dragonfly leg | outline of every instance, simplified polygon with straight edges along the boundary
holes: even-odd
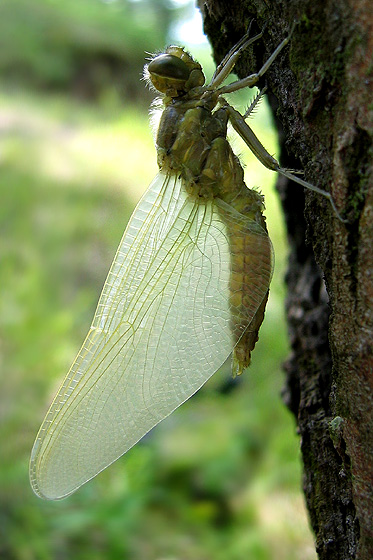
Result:
[[[212,90],[217,88],[227,77],[232,71],[237,61],[243,50],[244,50],[250,45],[262,37],[262,31],[258,34],[251,38],[249,38],[250,26],[248,32],[243,36],[239,42],[232,47],[232,48],[217,67],[210,83],[207,88],[208,90]]]
[[[263,65],[259,71],[250,75],[245,78],[236,81],[229,84],[218,89],[218,94],[224,94],[233,92],[246,87],[253,87],[258,81],[267,71],[273,62],[290,40],[295,24],[293,24],[289,34],[278,46],[272,54]]]
[[[245,112],[243,116],[244,119],[248,118],[251,113],[253,112],[255,108],[264,96],[267,90],[267,86],[265,86],[256,96]]]
[[[291,170],[281,167],[279,163],[265,148],[245,120],[248,115],[248,110],[243,116],[224,100],[221,100],[222,107],[228,112],[229,119],[233,127],[256,157],[265,167],[278,173],[308,189],[313,191],[323,196],[328,199],[337,217],[341,222],[345,223],[348,221],[343,219],[335,205],[332,195],[328,192],[305,181],[296,175]]]

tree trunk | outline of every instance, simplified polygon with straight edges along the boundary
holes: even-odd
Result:
[[[268,84],[268,95],[280,136],[282,166],[304,170],[306,181],[331,192],[337,207],[348,223],[339,221],[325,198],[280,178],[278,184],[286,219],[291,253],[286,281],[288,286],[287,311],[292,353],[286,364],[287,381],[284,391],[285,400],[298,422],[304,466],[304,490],[319,558],[331,560],[373,559],[372,376],[371,334],[372,328],[372,286],[370,278],[372,267],[372,122],[369,71],[373,58],[372,8],[369,0],[245,0],[199,0],[206,32],[212,45],[217,63],[246,31],[251,20],[255,20],[254,27],[263,31],[263,37],[241,56],[235,71],[241,78],[257,70],[287,34],[293,22],[297,22],[290,42],[271,66],[260,85]]]

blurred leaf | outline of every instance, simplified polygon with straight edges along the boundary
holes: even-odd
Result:
[[[54,0],[3,0],[0,4],[0,78],[15,83],[27,83],[29,87],[48,88],[72,91],[82,96],[89,97],[97,96],[104,87],[115,85],[120,94],[132,98],[143,95],[144,87],[139,81],[146,53],[165,45],[170,23],[176,12],[171,3],[164,1],[139,0],[135,2],[128,0],[114,0],[110,2],[99,0],[66,0],[62,2]]]

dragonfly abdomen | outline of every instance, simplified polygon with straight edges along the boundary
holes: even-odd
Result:
[[[258,338],[258,332],[264,317],[264,313],[272,269],[272,250],[265,224],[263,198],[260,194],[245,185],[243,168],[226,138],[227,124],[227,115],[225,109],[219,109],[213,113],[198,100],[198,106],[189,108],[183,113],[184,104],[179,100],[165,109],[165,123],[169,122],[167,112],[174,114],[177,109],[180,113],[180,117],[172,120],[174,125],[177,121],[177,131],[173,130],[173,136],[168,132],[166,125],[160,129],[166,133],[158,138],[159,142],[157,148],[162,171],[179,174],[183,178],[184,187],[190,196],[196,197],[200,204],[204,204],[206,200],[214,200],[226,229],[226,233],[230,248],[230,267],[229,300],[230,304],[232,341],[234,349],[232,370],[234,374],[239,374],[249,365],[251,352]],[[189,107],[194,102],[190,101],[184,103]]]

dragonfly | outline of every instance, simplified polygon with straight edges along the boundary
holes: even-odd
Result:
[[[287,43],[291,35],[284,39],[258,72],[224,85],[243,50],[262,37],[262,32],[251,38],[249,31],[229,52],[218,66],[210,82],[206,85],[201,65],[181,47],[172,46],[152,58],[145,68],[145,77],[162,98],[163,108],[156,140],[157,157],[159,172],[139,202],[127,226],[104,285],[92,324],[80,350],[50,407],[38,433],[31,453],[30,478],[32,488],[39,497],[52,500],[68,496],[124,454],[157,424],[193,395],[232,355],[232,374],[239,375],[248,367],[264,315],[273,268],[273,251],[266,227],[262,194],[245,186],[242,168],[227,139],[227,126],[229,122],[261,162],[267,167],[327,197],[337,213],[331,194],[304,181],[280,165],[264,148],[246,121],[257,102],[258,96],[243,116],[228,103],[224,95],[242,88],[255,86]]]

